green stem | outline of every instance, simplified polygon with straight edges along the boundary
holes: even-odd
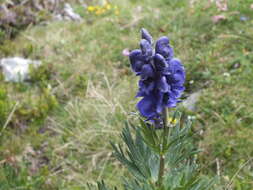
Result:
[[[159,170],[158,181],[157,185],[158,183],[158,187],[161,187],[162,185],[164,173],[165,164],[164,160],[165,162],[164,157],[164,155],[160,154],[160,163]]]
[[[168,122],[167,117],[167,108],[164,108],[163,111],[162,116],[163,122],[163,126],[165,130],[167,127]]]
[[[163,118],[163,131],[164,129],[163,134],[163,140],[162,144],[163,142],[162,148],[162,150],[164,153],[167,142],[167,140],[169,132],[168,121],[167,114],[167,110],[168,109],[164,108],[162,116]]]
[[[165,157],[164,155],[165,149],[167,142],[168,131],[169,131],[167,120],[167,111],[166,107],[163,111],[162,115],[163,123],[163,130],[164,130],[163,134],[162,143],[159,145],[161,146],[160,151],[160,164],[159,168],[158,181],[157,183],[158,187],[161,187],[162,185],[164,173],[165,167]]]

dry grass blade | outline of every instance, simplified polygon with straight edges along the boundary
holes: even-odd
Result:
[[[14,106],[12,110],[8,116],[6,121],[4,125],[3,126],[3,127],[0,132],[0,136],[1,136],[3,132],[8,125],[11,120],[12,116],[13,118],[13,114],[14,114],[19,103],[18,101]]]

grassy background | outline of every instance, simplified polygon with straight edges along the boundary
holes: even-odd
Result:
[[[137,48],[140,37],[140,28],[144,27],[150,31],[154,38],[165,35],[169,36],[172,44],[175,49],[175,55],[182,60],[187,70],[186,95],[202,89],[202,94],[197,106],[197,110],[188,114],[195,116],[194,129],[197,135],[195,143],[204,150],[198,157],[202,173],[211,176],[217,174],[217,163],[220,167],[221,183],[226,185],[232,181],[231,189],[242,190],[252,190],[253,186],[253,128],[253,103],[252,99],[253,89],[253,11],[250,7],[251,0],[228,1],[228,11],[220,12],[215,5],[205,1],[197,0],[192,6],[188,0],[156,0],[131,0],[127,1],[111,0],[112,9],[101,15],[89,13],[80,5],[74,3],[74,7],[82,16],[84,21],[80,23],[63,21],[59,22],[50,22],[45,25],[30,26],[13,40],[7,40],[1,45],[0,52],[1,57],[10,56],[21,56],[33,59],[40,59],[44,66],[37,71],[33,71],[30,84],[17,84],[5,83],[1,76],[0,87],[0,159],[0,190],[18,189],[27,190],[75,190],[84,189],[87,182],[93,183],[104,178],[107,183],[118,186],[121,176],[127,175],[122,167],[112,156],[109,141],[119,142],[119,135],[125,119],[136,120],[136,115],[135,105],[138,100],[134,98],[137,88],[137,79],[130,70],[128,59],[122,55],[122,50],[126,48],[133,49]],[[223,13],[227,19],[214,24],[211,17]],[[114,5],[118,7],[119,14],[115,13]],[[246,21],[240,20],[241,16],[247,17]],[[92,6],[100,3],[92,1]]]

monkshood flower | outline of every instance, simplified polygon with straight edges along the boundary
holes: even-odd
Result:
[[[174,58],[174,54],[173,49],[170,45],[169,38],[164,36],[164,37],[159,38],[155,44],[155,48],[153,51],[153,42],[152,37],[147,30],[143,29],[142,28],[141,33],[140,49],[138,49],[131,51],[129,57],[132,69],[140,78],[139,83],[139,90],[136,97],[144,97],[137,103],[137,108],[141,114],[143,116],[152,121],[161,119],[161,114],[164,108],[171,108],[176,106],[182,93],[184,90],[185,72],[184,68],[179,59]]]

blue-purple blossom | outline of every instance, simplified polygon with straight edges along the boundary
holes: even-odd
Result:
[[[152,37],[147,30],[143,29],[142,28],[141,33],[140,49],[138,49],[131,51],[129,57],[132,69],[140,78],[139,83],[139,90],[136,97],[144,97],[138,102],[137,107],[141,114],[149,120],[154,120],[159,119],[164,108],[171,108],[176,106],[183,91],[184,91],[185,71],[183,66],[180,60],[174,57],[174,53],[173,49],[170,45],[169,38],[165,36],[158,39],[155,45],[154,51],[152,45]]]

